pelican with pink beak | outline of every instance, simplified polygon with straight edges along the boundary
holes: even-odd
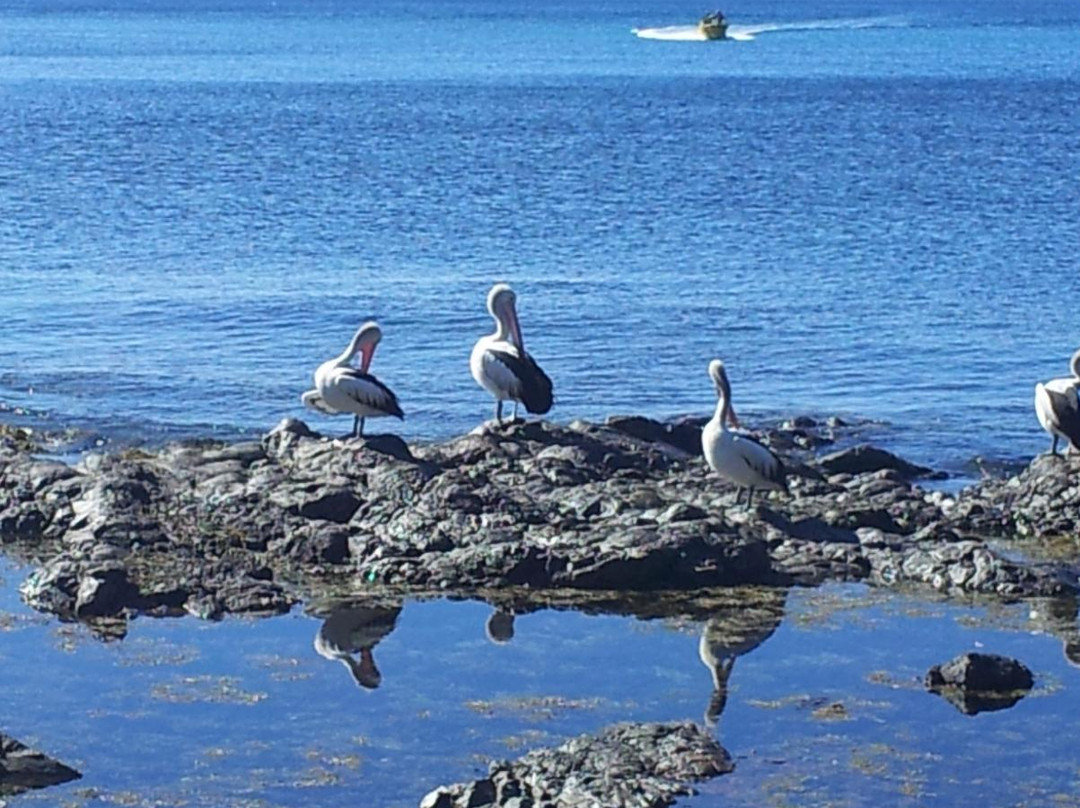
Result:
[[[755,489],[787,490],[785,468],[780,458],[765,446],[749,436],[731,432],[726,427],[726,422],[739,429],[740,424],[731,403],[731,389],[724,364],[718,358],[709,363],[708,372],[716,389],[718,401],[714,416],[705,426],[702,433],[702,445],[705,458],[711,468],[737,487],[736,505],[743,488],[747,489],[747,507],[751,505]]]
[[[514,418],[517,418],[517,407],[520,402],[529,413],[541,415],[549,411],[553,403],[552,381],[525,350],[515,305],[517,296],[507,284],[500,283],[492,287],[487,298],[487,307],[496,324],[496,332],[477,341],[471,354],[470,367],[472,375],[478,384],[494,396],[496,400],[495,419],[501,423],[503,401],[510,400],[514,402]]]
[[[369,369],[375,349],[383,335],[377,323],[370,321],[361,326],[343,353],[319,366],[314,375],[315,389],[305,392],[300,398],[305,405],[325,414],[349,413],[354,414],[353,437],[362,436],[365,419],[369,417],[391,416],[403,419],[403,412],[393,391],[370,373]],[[356,354],[360,354],[360,368],[351,367],[350,362]]]

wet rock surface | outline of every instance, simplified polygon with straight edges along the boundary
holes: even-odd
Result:
[[[734,767],[727,752],[704,729],[689,723],[666,724],[619,724],[596,735],[582,735],[554,748],[533,750],[515,761],[491,763],[487,777],[472,782],[443,787],[428,794],[420,803],[421,808],[485,808],[492,805],[507,808],[570,808],[574,806],[604,806],[608,808],[663,808],[674,804],[677,798],[694,794],[691,783],[729,773]]]
[[[1052,498],[1065,497],[1067,508],[1080,508],[1080,488],[1072,487],[1071,460],[1037,458],[1021,483],[988,481],[955,497],[921,488],[913,478],[932,473],[859,441],[859,425],[799,418],[758,434],[786,460],[792,494],[761,495],[753,508],[734,504],[735,490],[710,472],[700,455],[701,418],[662,423],[639,417],[617,417],[604,424],[529,422],[490,425],[444,443],[408,445],[392,435],[330,440],[289,418],[257,443],[185,442],[151,452],[138,449],[86,456],[73,466],[43,457],[27,435],[0,435],[0,537],[9,552],[39,563],[21,589],[31,606],[69,618],[103,620],[139,612],[158,615],[189,614],[213,618],[227,613],[280,614],[330,580],[346,580],[414,592],[468,593],[481,590],[676,591],[745,584],[780,586],[849,579],[881,585],[927,585],[941,591],[1014,597],[1055,595],[1076,591],[1074,570],[1060,564],[1031,564],[1003,554],[981,536],[1000,536],[1008,509],[1026,496],[1023,515],[1050,520]]]
[[[1005,709],[1014,705],[1034,687],[1034,678],[1030,670],[1018,660],[994,654],[966,653],[946,663],[933,666],[926,675],[925,682],[927,689],[944,697],[965,714],[972,715],[982,712]]]
[[[31,790],[56,785],[80,778],[81,774],[73,769],[37,751],[30,749],[18,741],[0,732],[0,796],[11,796]]]

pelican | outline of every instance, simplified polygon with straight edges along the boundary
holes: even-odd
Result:
[[[718,402],[714,416],[705,426],[702,433],[703,454],[712,469],[737,486],[736,505],[743,488],[748,489],[747,506],[751,506],[754,489],[787,490],[784,465],[778,456],[766,447],[749,436],[736,434],[726,429],[725,420],[737,428],[741,426],[732,407],[730,386],[724,365],[720,360],[716,359],[709,363],[708,372],[717,390]]]
[[[400,419],[404,417],[396,396],[388,387],[368,372],[375,349],[383,334],[376,322],[370,321],[361,326],[343,353],[319,366],[314,375],[315,389],[304,393],[300,399],[305,405],[325,414],[354,413],[353,437],[361,437],[366,417],[394,416]],[[361,356],[360,369],[349,366],[350,361],[359,352]]]
[[[508,285],[500,283],[492,287],[487,298],[487,307],[496,323],[496,332],[477,341],[471,354],[470,367],[473,379],[496,398],[495,419],[502,422],[502,405],[504,400],[514,400],[514,419],[519,401],[529,413],[541,415],[549,411],[553,403],[552,384],[550,379],[525,350],[515,306],[516,296]]]
[[[1078,402],[1078,388],[1080,388],[1080,349],[1073,354],[1070,363],[1072,378],[1058,378],[1036,385],[1034,402],[1036,414],[1041,425],[1052,437],[1052,454],[1057,454],[1057,446],[1059,438],[1064,438],[1069,448],[1074,451],[1080,450],[1080,402]]]

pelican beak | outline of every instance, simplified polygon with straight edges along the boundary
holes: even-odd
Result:
[[[514,344],[518,347],[519,351],[523,353],[525,352],[520,326],[515,308],[511,305],[507,310],[507,318]]]
[[[373,343],[361,347],[361,364],[360,369],[362,373],[367,373],[372,360],[376,345]]]
[[[728,420],[731,425],[736,428],[741,428],[741,425],[737,416],[733,408],[729,406],[729,413]]]

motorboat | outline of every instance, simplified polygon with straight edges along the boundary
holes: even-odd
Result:
[[[697,26],[698,30],[706,40],[720,40],[726,38],[728,25],[724,15],[719,10],[714,12],[706,14],[699,22]]]

